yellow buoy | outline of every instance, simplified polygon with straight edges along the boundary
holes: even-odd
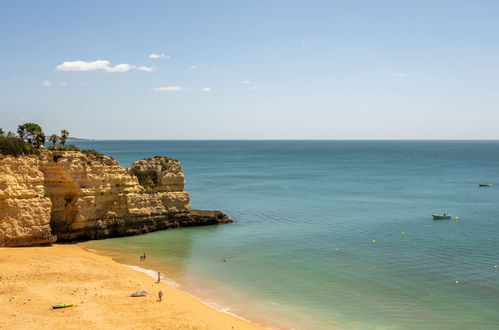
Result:
[[[340,252],[340,249],[338,248],[336,248],[336,252]]]
[[[399,233],[402,235],[403,235],[407,234],[404,232]]]
[[[497,265],[493,265],[492,268],[497,269],[498,266]]]
[[[456,216],[454,219],[457,221],[459,220],[459,217]]]
[[[374,244],[376,243],[376,240],[372,240],[371,243]]]
[[[455,285],[460,285],[460,281],[456,280],[455,283]]]

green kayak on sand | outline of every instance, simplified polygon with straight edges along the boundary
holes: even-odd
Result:
[[[71,307],[74,305],[72,304],[59,304],[61,305],[56,305],[52,306],[52,309],[59,309],[64,308]]]

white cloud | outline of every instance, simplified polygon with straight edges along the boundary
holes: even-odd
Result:
[[[193,65],[188,68],[191,70],[195,70],[199,68],[199,65]]]
[[[153,88],[153,91],[164,92],[174,92],[180,91],[184,91],[188,90],[180,86],[164,86],[166,87],[161,87]]]
[[[119,64],[113,67],[110,67],[105,70],[108,72],[126,72],[131,70],[132,69],[136,68],[135,66],[127,64]]]
[[[136,68],[138,69],[136,70],[147,72],[152,72],[156,70],[156,67],[140,66]]]
[[[161,54],[151,53],[149,56],[149,58],[154,59],[161,59],[159,58],[169,59],[172,57],[167,55]]]
[[[107,71],[111,68],[110,66],[110,62],[106,60],[97,60],[92,62],[82,61],[68,61],[64,62],[56,67],[56,71],[86,71],[103,70]]]
[[[139,71],[150,72],[154,71],[157,67],[140,66],[138,67],[134,65],[128,64],[120,64],[112,66],[110,61],[104,60],[98,60],[94,61],[68,61],[64,62],[56,67],[55,71],[93,71],[100,70],[108,72],[127,72],[134,69]]]
[[[49,87],[52,86],[53,83],[50,81],[47,80],[43,81],[41,85],[45,87]]]
[[[242,80],[241,83],[244,84],[249,84],[252,82],[249,80]]]
[[[206,87],[201,89],[203,90],[201,91],[207,92],[211,92],[212,88],[210,87]]]
[[[248,88],[251,90],[255,90],[259,88],[259,86],[252,86]]]

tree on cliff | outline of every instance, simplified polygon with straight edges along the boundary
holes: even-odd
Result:
[[[69,137],[69,132],[67,130],[63,129],[62,131],[61,129],[60,144],[63,146],[65,146],[65,142],[66,142],[68,135]]]
[[[56,134],[52,134],[49,139],[49,140],[52,144],[52,145],[54,148],[56,144],[59,139],[59,138]]]
[[[4,130],[1,128],[0,129],[0,136],[4,136],[5,134]]]
[[[38,124],[32,123],[26,123],[18,126],[17,132],[20,138],[25,140],[35,148],[40,148],[45,142],[45,135],[42,129]]]

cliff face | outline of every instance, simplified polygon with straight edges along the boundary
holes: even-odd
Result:
[[[32,245],[62,241],[92,239],[139,234],[162,229],[189,226],[231,222],[223,213],[216,211],[202,211],[192,210],[189,204],[189,194],[183,191],[184,185],[184,178],[179,161],[163,157],[157,157],[136,162],[127,170],[112,158],[98,154],[75,152],[44,152],[39,156],[25,156],[16,158],[8,156],[0,156],[0,246]]]
[[[40,165],[41,161],[35,157],[27,156],[18,158],[9,157],[0,159],[0,246],[12,246],[23,245],[29,242],[31,244],[52,243],[56,239],[52,234],[50,226],[51,214],[51,200],[45,195],[44,182],[44,174],[40,170]]]

